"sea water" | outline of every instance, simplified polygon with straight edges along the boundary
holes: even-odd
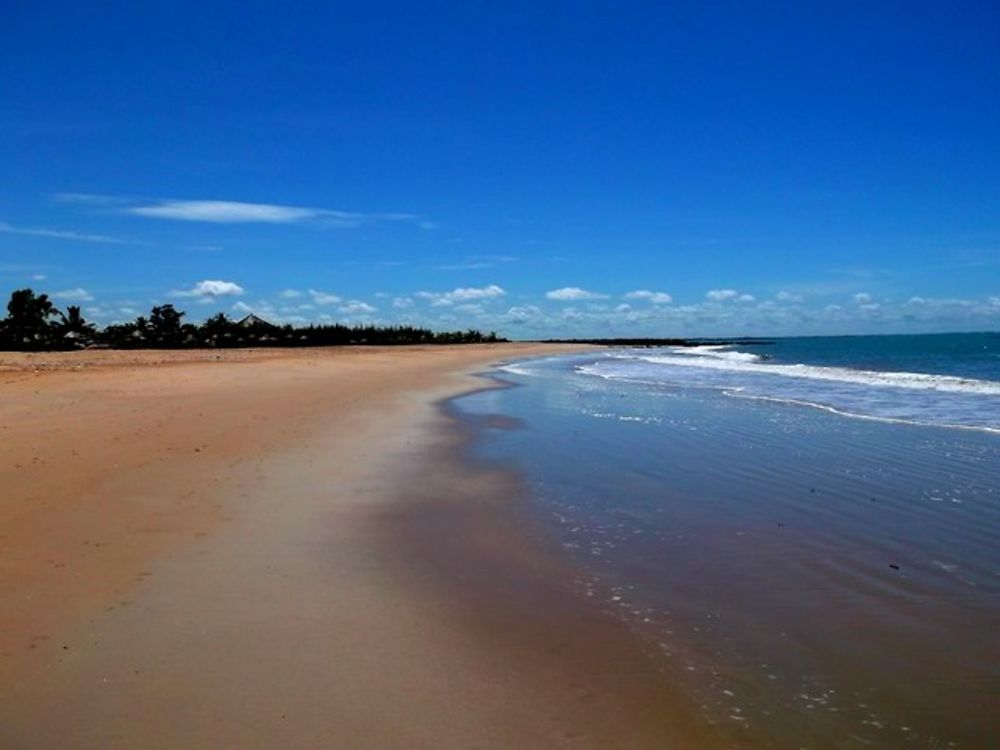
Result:
[[[952,336],[819,338],[685,348],[615,349],[508,364],[494,375],[515,387],[474,393],[455,402],[459,414],[516,416],[522,429],[487,429],[475,447],[483,456],[515,466],[524,476],[533,521],[577,563],[579,593],[628,623],[667,676],[685,689],[720,734],[736,747],[989,747],[1000,734],[1000,445],[1000,338],[987,333]]]
[[[850,416],[948,426],[1000,430],[1000,334],[951,334],[943,335],[790,338],[758,343],[609,351],[599,360],[582,366],[584,373],[612,380],[714,388],[730,396],[791,402],[836,411]]]

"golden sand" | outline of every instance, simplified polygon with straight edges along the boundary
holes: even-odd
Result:
[[[621,627],[572,595],[572,571],[563,560],[525,539],[509,510],[516,479],[497,470],[465,467],[456,457],[460,436],[435,402],[484,384],[469,374],[501,359],[568,349],[528,344],[482,346],[204,352],[88,352],[46,355],[0,354],[0,746],[6,748],[392,748],[705,747],[707,737]]]

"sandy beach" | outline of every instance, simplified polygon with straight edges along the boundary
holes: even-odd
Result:
[[[524,533],[511,510],[518,478],[462,460],[463,434],[438,406],[440,399],[485,385],[471,374],[498,360],[560,349],[528,344],[486,346],[276,351],[7,354],[0,357],[0,744],[5,748],[385,748],[706,747],[709,741],[684,699],[674,693],[622,627],[573,594],[573,571],[565,560]]]

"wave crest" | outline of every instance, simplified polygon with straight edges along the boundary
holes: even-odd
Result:
[[[770,375],[859,384],[864,385],[1000,396],[1000,382],[925,373],[864,370],[838,367],[798,364],[773,364],[767,362],[757,355],[733,351],[724,351],[717,347],[691,347],[689,352],[682,347],[673,347],[666,356],[628,354],[616,358],[681,367],[690,367],[737,372],[749,372]]]

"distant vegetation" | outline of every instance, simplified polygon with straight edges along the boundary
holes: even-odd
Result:
[[[476,330],[440,332],[409,326],[346,326],[341,324],[300,326],[274,325],[252,314],[237,322],[220,313],[197,325],[183,322],[185,313],[168,304],[153,307],[148,317],[141,316],[130,322],[109,325],[101,330],[84,319],[79,306],[68,306],[65,311],[58,310],[46,294],[36,294],[31,288],[14,291],[7,306],[7,317],[0,321],[0,350],[31,351],[68,350],[92,347],[123,349],[164,348],[209,348],[314,346],[491,343],[504,341],[493,332],[486,334]]]

